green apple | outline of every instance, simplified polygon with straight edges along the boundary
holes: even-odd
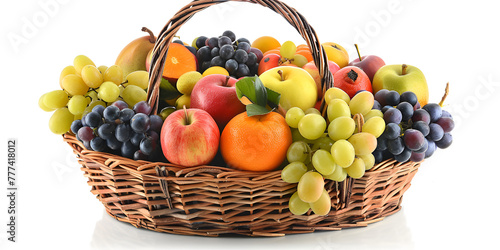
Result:
[[[382,89],[394,90],[401,94],[402,93],[408,91],[414,92],[417,96],[419,102],[422,107],[428,103],[429,95],[428,86],[424,74],[417,67],[404,64],[399,64],[395,65],[385,65],[378,70],[374,76],[372,84],[374,93],[375,93]]]
[[[280,103],[283,109],[287,110],[293,107],[298,107],[305,111],[310,108],[314,107],[317,99],[317,89],[315,81],[308,72],[301,68],[288,66],[279,66],[266,71],[259,76],[264,86],[281,94]]]

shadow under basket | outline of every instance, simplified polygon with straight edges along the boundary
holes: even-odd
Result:
[[[360,179],[348,178],[343,182],[326,181],[325,187],[332,199],[332,208],[328,216],[318,216],[310,211],[304,215],[293,215],[288,208],[288,200],[296,190],[296,185],[282,182],[280,170],[265,173],[240,171],[224,167],[208,166],[181,168],[171,164],[160,162],[135,161],[124,157],[84,149],[83,144],[72,135],[66,134],[62,137],[72,148],[78,159],[93,194],[102,202],[108,214],[120,221],[129,223],[136,227],[161,232],[186,235],[214,236],[235,234],[253,236],[282,236],[287,234],[310,233],[315,231],[338,230],[345,228],[366,226],[400,210],[403,195],[421,164],[416,162],[399,163],[395,161],[385,161],[373,167]]]

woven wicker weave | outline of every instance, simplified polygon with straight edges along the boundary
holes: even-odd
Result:
[[[136,161],[116,155],[88,150],[72,134],[66,134],[62,137],[72,148],[78,158],[93,193],[104,205],[108,214],[119,220],[141,228],[176,234],[214,236],[232,234],[259,236],[281,236],[287,234],[306,233],[322,230],[339,230],[343,228],[365,226],[396,212],[400,209],[401,200],[420,164],[412,162],[401,164],[394,161],[386,161],[376,165],[359,179],[348,178],[343,182],[326,181],[325,187],[332,199],[332,208],[328,216],[317,216],[310,211],[304,215],[293,215],[288,209],[288,199],[296,190],[296,185],[282,182],[279,170],[268,172],[246,172],[219,166],[202,166],[186,168],[167,163],[159,162]],[[160,34],[153,53],[148,100],[152,106],[157,106],[158,88],[167,50],[172,38],[183,23],[196,13],[210,6],[228,0],[198,0],[192,2],[180,10],[167,24]],[[300,14],[285,4],[275,0],[236,0],[238,1],[259,4],[269,8],[281,15],[302,35],[310,47],[314,60],[323,76],[323,91],[332,86],[332,77],[326,63],[326,56],[321,47],[314,31]]]

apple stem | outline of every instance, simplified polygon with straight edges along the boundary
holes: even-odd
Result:
[[[354,44],[355,47],[358,55],[359,61],[362,61],[362,59],[361,55],[359,51],[358,45],[356,44]]]
[[[225,81],[223,86],[227,86],[226,87],[228,86],[229,79],[230,81],[230,76],[226,76],[226,81]]]
[[[405,64],[402,64],[402,75],[406,75],[407,71],[407,67],[409,67]]]
[[[153,32],[149,29],[145,27],[141,27],[143,28],[141,30],[144,32],[148,32],[150,36],[149,40],[151,43],[155,43],[156,41],[156,37],[155,37]]]
[[[186,105],[183,105],[183,107],[185,118],[186,123],[188,126],[191,122],[188,115]]]
[[[439,101],[439,106],[442,107],[443,107],[443,104],[449,93],[449,81],[446,85],[445,90],[445,92],[440,102]]]
[[[282,70],[278,70],[278,72],[277,72],[281,77],[281,81],[284,81],[284,78]]]

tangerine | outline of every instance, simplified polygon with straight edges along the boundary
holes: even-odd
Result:
[[[263,53],[264,53],[269,50],[275,49],[281,46],[280,42],[275,38],[270,36],[263,36],[256,39],[252,42],[251,47],[257,48],[258,49]]]
[[[246,112],[243,112],[231,119],[222,132],[220,143],[220,148],[222,156],[226,163],[231,167],[242,170],[251,171],[270,171],[275,169],[281,165],[285,159],[288,148],[292,142],[292,136],[290,127],[287,124],[283,116],[275,112],[271,112],[264,115],[260,115],[248,116]]]

